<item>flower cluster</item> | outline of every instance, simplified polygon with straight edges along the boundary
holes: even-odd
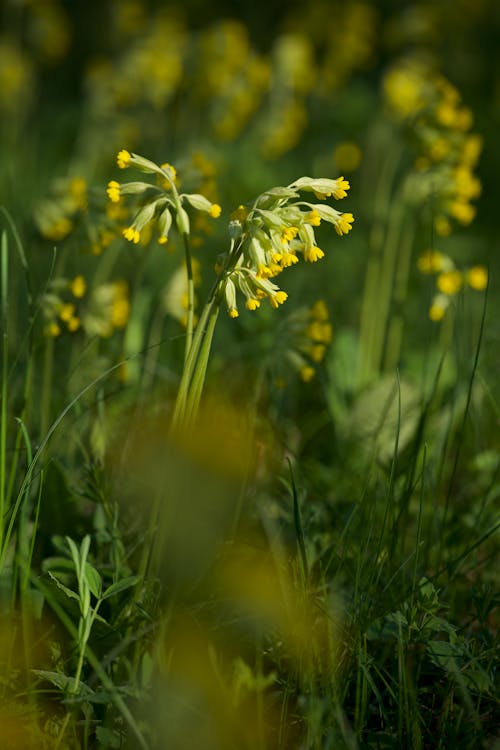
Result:
[[[72,333],[83,330],[87,336],[111,337],[115,330],[124,328],[129,320],[130,304],[127,282],[120,280],[99,285],[89,293],[84,275],[78,275],[72,279],[54,278],[41,299],[41,307],[45,321],[44,334],[52,339],[58,337],[65,331]]]
[[[473,124],[473,116],[471,110],[462,104],[459,92],[442,74],[436,73],[430,65],[419,58],[409,58],[401,61],[390,69],[384,78],[384,94],[392,112],[401,120],[410,126],[413,139],[417,135],[417,152],[411,192],[418,201],[431,200],[435,214],[435,231],[443,237],[452,231],[452,221],[464,226],[471,223],[475,216],[476,210],[472,202],[480,196],[481,184],[474,171],[482,149],[482,140],[480,136],[470,132]]]
[[[44,294],[41,301],[41,308],[45,323],[44,331],[46,336],[53,338],[58,337],[63,331],[62,324],[68,332],[74,333],[79,330],[82,324],[81,313],[78,309],[79,303],[86,294],[87,286],[85,279],[81,274],[71,280],[56,278],[51,281],[48,289]]]
[[[232,215],[229,230],[235,246],[227,256],[220,259],[218,268],[224,276],[224,288],[227,307],[231,317],[238,317],[237,290],[244,295],[246,309],[253,310],[259,308],[263,299],[269,299],[271,306],[276,308],[287,300],[287,293],[281,290],[272,280],[286,268],[298,263],[301,256],[306,262],[315,262],[324,257],[324,251],[316,244],[315,229],[323,221],[332,224],[337,234],[341,236],[350,232],[354,218],[351,213],[342,213],[325,203],[312,203],[303,199],[301,193],[312,193],[318,201],[331,197],[338,199],[346,196],[349,184],[342,176],[337,179],[303,177],[286,187],[276,187],[260,195],[250,207],[240,206]]]
[[[461,270],[457,269],[452,259],[448,256],[436,250],[429,249],[418,258],[418,268],[423,274],[436,275],[436,291],[429,310],[430,319],[437,322],[443,319],[452,299],[461,289],[465,285],[476,291],[484,291],[488,285],[488,270],[483,266],[477,265]]]
[[[190,235],[190,220],[185,206],[191,207],[208,215],[213,218],[219,217],[221,213],[220,205],[209,200],[199,193],[179,193],[177,186],[177,173],[175,168],[167,163],[159,165],[141,156],[122,149],[117,156],[117,165],[121,170],[134,166],[144,173],[157,175],[157,183],[137,181],[121,183],[112,179],[108,184],[107,193],[111,203],[119,204],[124,195],[140,195],[144,197],[143,204],[136,214],[131,224],[124,228],[122,232],[124,238],[137,245],[141,240],[141,232],[155,224],[158,231],[158,243],[166,244],[174,219],[180,235]]]
[[[297,371],[304,382],[309,382],[314,378],[317,366],[323,361],[328,347],[332,339],[332,326],[330,322],[328,309],[324,300],[320,299],[313,304],[311,308],[304,310],[299,310],[290,317],[289,324],[292,334],[290,345],[286,354],[286,361]]]
[[[68,236],[74,230],[77,217],[87,210],[88,192],[86,180],[78,175],[70,178],[56,178],[51,187],[51,196],[39,202],[35,208],[34,217],[38,230],[43,237],[50,240],[59,241]]]

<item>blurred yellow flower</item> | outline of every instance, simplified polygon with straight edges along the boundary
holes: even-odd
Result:
[[[487,269],[483,266],[475,266],[470,268],[466,271],[465,278],[467,284],[473,289],[478,291],[482,291],[487,288],[488,282],[488,273]]]
[[[346,172],[351,172],[357,170],[360,164],[362,157],[362,152],[359,146],[355,142],[347,141],[337,145],[334,151],[334,158],[337,168]]]
[[[422,254],[417,261],[418,268],[422,273],[431,274],[437,273],[443,269],[443,257],[441,253],[435,250],[430,249]]]
[[[78,275],[71,281],[69,286],[70,290],[74,297],[78,298],[82,298],[85,294],[86,290],[86,281],[82,275]]]
[[[457,270],[452,270],[441,273],[437,278],[437,287],[441,293],[450,296],[457,294],[463,283],[463,277],[461,272]]]

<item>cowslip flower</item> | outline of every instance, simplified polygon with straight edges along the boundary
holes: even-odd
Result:
[[[109,198],[111,202],[115,203],[119,202],[120,198],[120,185],[117,181],[113,180],[108,182],[108,186],[106,191]]]
[[[132,226],[128,226],[130,227],[125,228],[122,233],[124,238],[131,242],[138,244],[140,240],[140,232]]]
[[[466,271],[465,278],[467,285],[471,288],[478,291],[482,291],[486,289],[488,285],[488,270],[483,266],[473,266]]]
[[[82,275],[78,275],[69,283],[69,288],[73,296],[77,298],[82,298],[85,294],[87,286],[85,279]]]
[[[458,293],[458,292],[462,286],[463,281],[463,277],[460,271],[456,270],[450,270],[439,274],[437,278],[437,287],[440,292],[448,296],[452,296]]]
[[[117,155],[117,164],[119,168],[123,169],[127,168],[130,164],[132,158],[130,152],[122,148]]]

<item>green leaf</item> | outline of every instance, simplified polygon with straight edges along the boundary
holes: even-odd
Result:
[[[74,693],[80,697],[87,699],[91,698],[94,694],[94,691],[88,686],[81,682],[77,684],[75,678],[66,675],[62,673],[43,670],[33,669],[33,673],[52,684],[64,693]],[[75,687],[77,688],[77,692],[75,693]]]
[[[110,585],[108,589],[103,593],[101,598],[102,600],[106,599],[123,591],[133,586],[141,580],[141,576],[130,576]]]
[[[70,598],[74,599],[79,602],[81,598],[73,591],[60,582],[56,576],[50,571],[48,571],[50,578],[54,581],[58,588],[66,594]]]
[[[102,580],[100,575],[96,568],[93,567],[90,563],[86,562],[85,564],[84,573],[85,581],[86,581],[91,592],[96,598],[99,598],[102,590]]]
[[[123,745],[120,736],[114,731],[105,727],[97,727],[96,732],[96,736],[99,742],[99,746],[106,748],[119,748]]]

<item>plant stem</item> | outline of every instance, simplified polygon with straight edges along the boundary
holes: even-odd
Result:
[[[194,285],[193,272],[189,240],[189,236],[185,231],[182,234],[185,252],[185,258],[187,281],[187,292],[188,298],[187,303],[187,316],[186,339],[184,359],[184,362],[186,362],[191,348],[193,335],[194,309]]]

